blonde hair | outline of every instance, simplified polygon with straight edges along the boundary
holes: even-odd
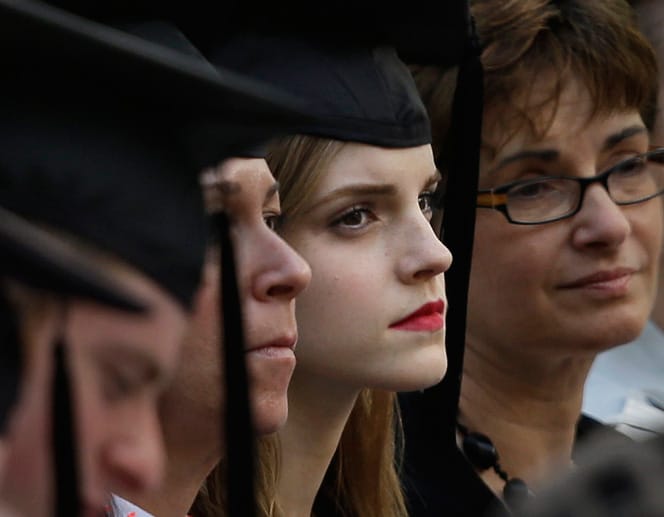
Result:
[[[344,430],[336,452],[319,492],[320,497],[334,501],[341,515],[368,517],[403,516],[407,514],[397,469],[395,446],[395,430],[401,425],[396,410],[395,393],[365,389],[359,395]],[[298,218],[307,201],[317,187],[329,164],[346,144],[340,141],[303,135],[296,135],[277,141],[271,146],[266,161],[280,185],[281,206],[284,218],[291,221]],[[270,511],[261,515],[275,517],[280,514],[275,502],[276,481],[279,463],[279,449],[272,437],[259,442],[259,464],[262,471],[258,478],[257,498],[262,510]]]

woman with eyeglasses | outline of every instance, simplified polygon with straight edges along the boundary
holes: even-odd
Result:
[[[664,151],[651,142],[648,131],[653,122],[657,95],[657,69],[652,48],[638,31],[628,4],[621,0],[521,1],[477,0],[470,3],[482,44],[482,59],[485,70],[485,98],[474,249],[469,294],[465,355],[458,414],[458,443],[473,469],[459,470],[455,486],[437,487],[436,499],[447,499],[448,514],[470,515],[469,506],[483,499],[487,508],[501,499],[509,504],[533,496],[553,471],[571,467],[579,432],[593,425],[588,419],[580,418],[584,381],[597,353],[636,338],[646,322],[654,300],[662,226],[661,194],[664,189]],[[445,123],[450,114],[443,102],[450,74],[422,67],[414,69],[417,84],[428,106],[438,150],[445,147]],[[428,510],[414,508],[413,515],[434,515]],[[420,487],[420,498],[426,501],[426,487]]]

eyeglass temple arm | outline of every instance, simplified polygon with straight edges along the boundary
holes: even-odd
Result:
[[[507,194],[497,194],[492,192],[480,191],[477,195],[477,199],[476,203],[478,207],[482,207],[493,208],[497,206],[505,205],[507,201]]]

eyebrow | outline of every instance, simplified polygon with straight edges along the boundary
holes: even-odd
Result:
[[[328,203],[337,199],[353,195],[369,195],[392,196],[396,195],[397,190],[395,186],[391,184],[364,184],[358,183],[340,187],[331,191],[316,202],[318,206]]]
[[[553,149],[543,149],[539,150],[525,150],[509,155],[504,158],[494,167],[487,174],[491,174],[500,169],[513,162],[525,159],[535,159],[544,162],[552,162],[558,159],[560,155],[560,151]],[[614,134],[608,136],[605,140],[602,147],[602,151],[610,150],[621,142],[633,136],[647,132],[646,127],[639,125],[634,125],[626,128]]]
[[[279,182],[275,181],[270,187],[266,193],[264,200],[265,205],[266,204],[279,192],[280,186]]]
[[[641,125],[635,125],[626,128],[606,138],[603,147],[604,151],[608,150],[615,146],[624,140],[636,135],[646,133],[647,129]]]
[[[506,156],[494,167],[487,172],[491,174],[513,162],[526,159],[536,159],[545,162],[552,162],[558,159],[560,155],[560,152],[554,149],[544,149],[540,150],[525,150]]]
[[[392,184],[365,184],[359,183],[341,187],[330,192],[321,198],[316,204],[318,206],[325,204],[337,199],[353,195],[367,195],[390,196],[395,196],[398,191],[397,187]],[[441,181],[442,177],[440,171],[436,170],[430,177],[426,179],[424,184],[425,188],[436,182]]]

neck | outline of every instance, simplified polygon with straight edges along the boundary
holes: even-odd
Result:
[[[157,491],[148,493],[120,495],[154,515],[160,517],[183,517],[187,515],[203,483],[208,475],[221,459],[218,435],[215,430],[214,437],[209,433],[205,434],[200,420],[195,419],[196,425],[176,429],[168,425],[168,422],[183,422],[181,413],[177,417],[163,418],[164,426],[164,442],[168,459],[162,483]]]
[[[464,361],[464,372],[459,407],[459,419],[469,430],[485,434],[490,438],[499,454],[501,467],[511,477],[521,478],[534,488],[557,469],[571,465],[571,456],[575,438],[576,425],[580,414],[584,383],[593,358],[588,356],[581,358],[527,357],[522,353],[517,357],[493,350],[486,354],[486,348],[467,343]],[[490,469],[481,474],[484,481],[499,495],[505,483]]]
[[[289,386],[289,417],[286,424],[279,432],[282,456],[276,499],[284,515],[291,517],[310,517],[316,495],[322,483],[324,476],[338,446],[343,430],[351,412],[360,390],[355,388],[341,388],[333,382],[297,369]]]

